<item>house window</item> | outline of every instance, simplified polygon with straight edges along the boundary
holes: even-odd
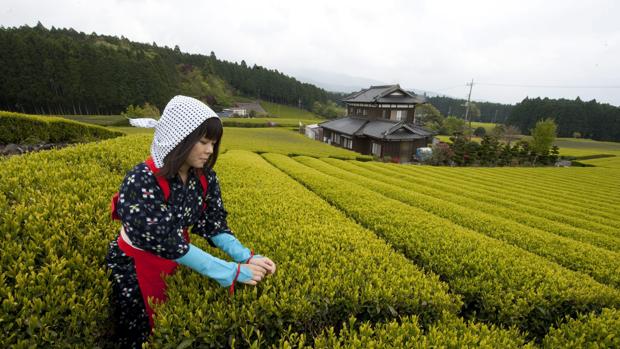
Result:
[[[402,110],[391,110],[390,116],[390,120],[401,121],[406,114],[406,111]]]
[[[368,111],[365,107],[363,110],[363,115],[366,116],[368,115]]]
[[[339,144],[340,144],[340,135],[335,133],[332,133],[331,135],[331,139],[332,143]]]
[[[372,148],[371,153],[376,156],[380,157],[381,155],[381,144],[380,144],[373,142],[372,143]]]
[[[344,147],[348,149],[352,149],[353,144],[352,139],[348,138],[347,138],[343,136],[343,147]]]
[[[387,118],[387,113],[388,111],[384,109],[383,111],[382,109],[382,117],[383,119],[387,119],[388,117]]]

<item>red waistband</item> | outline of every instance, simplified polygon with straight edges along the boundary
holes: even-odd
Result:
[[[154,267],[160,267],[157,269],[164,271],[168,274],[168,270],[174,269],[177,264],[175,261],[158,256],[150,252],[143,250],[138,249],[132,246],[124,240],[120,233],[117,241],[120,249],[127,255],[135,259],[139,259],[148,263]],[[189,244],[189,234],[186,228],[184,231],[184,237]]]

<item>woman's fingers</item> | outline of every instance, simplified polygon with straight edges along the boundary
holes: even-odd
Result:
[[[248,267],[252,272],[252,280],[259,281],[261,281],[263,277],[264,277],[266,273],[266,269],[261,266],[250,264],[245,264],[244,266]]]
[[[275,273],[276,267],[275,263],[273,261],[266,257],[261,256],[260,258],[251,259],[250,263],[254,265],[260,266],[264,268],[267,272],[268,274],[272,274]]]

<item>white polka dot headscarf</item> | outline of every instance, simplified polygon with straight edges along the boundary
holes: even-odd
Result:
[[[155,127],[155,132],[151,148],[151,155],[156,166],[160,169],[164,164],[164,158],[184,139],[206,120],[213,117],[218,117],[216,113],[204,103],[194,98],[185,96],[178,95],[171,99],[166,106],[161,117]]]

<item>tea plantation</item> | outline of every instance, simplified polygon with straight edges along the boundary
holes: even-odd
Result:
[[[228,347],[318,348],[471,347],[498,348],[537,347],[551,348],[620,347],[620,166],[565,168],[448,168],[377,163],[368,157],[316,142],[284,129],[226,129],[217,168],[231,228],[246,245],[278,262],[278,271],[256,287],[239,285],[233,297],[216,283],[184,267],[168,280],[168,302],[158,307],[155,328],[148,346],[155,348]],[[129,169],[146,158],[152,136],[148,132],[72,147],[0,159],[0,347],[28,348],[33,347],[115,347],[110,338],[108,273],[103,265],[108,243],[118,234],[119,224],[109,218],[109,201]],[[215,255],[224,256],[198,237],[192,242]]]

